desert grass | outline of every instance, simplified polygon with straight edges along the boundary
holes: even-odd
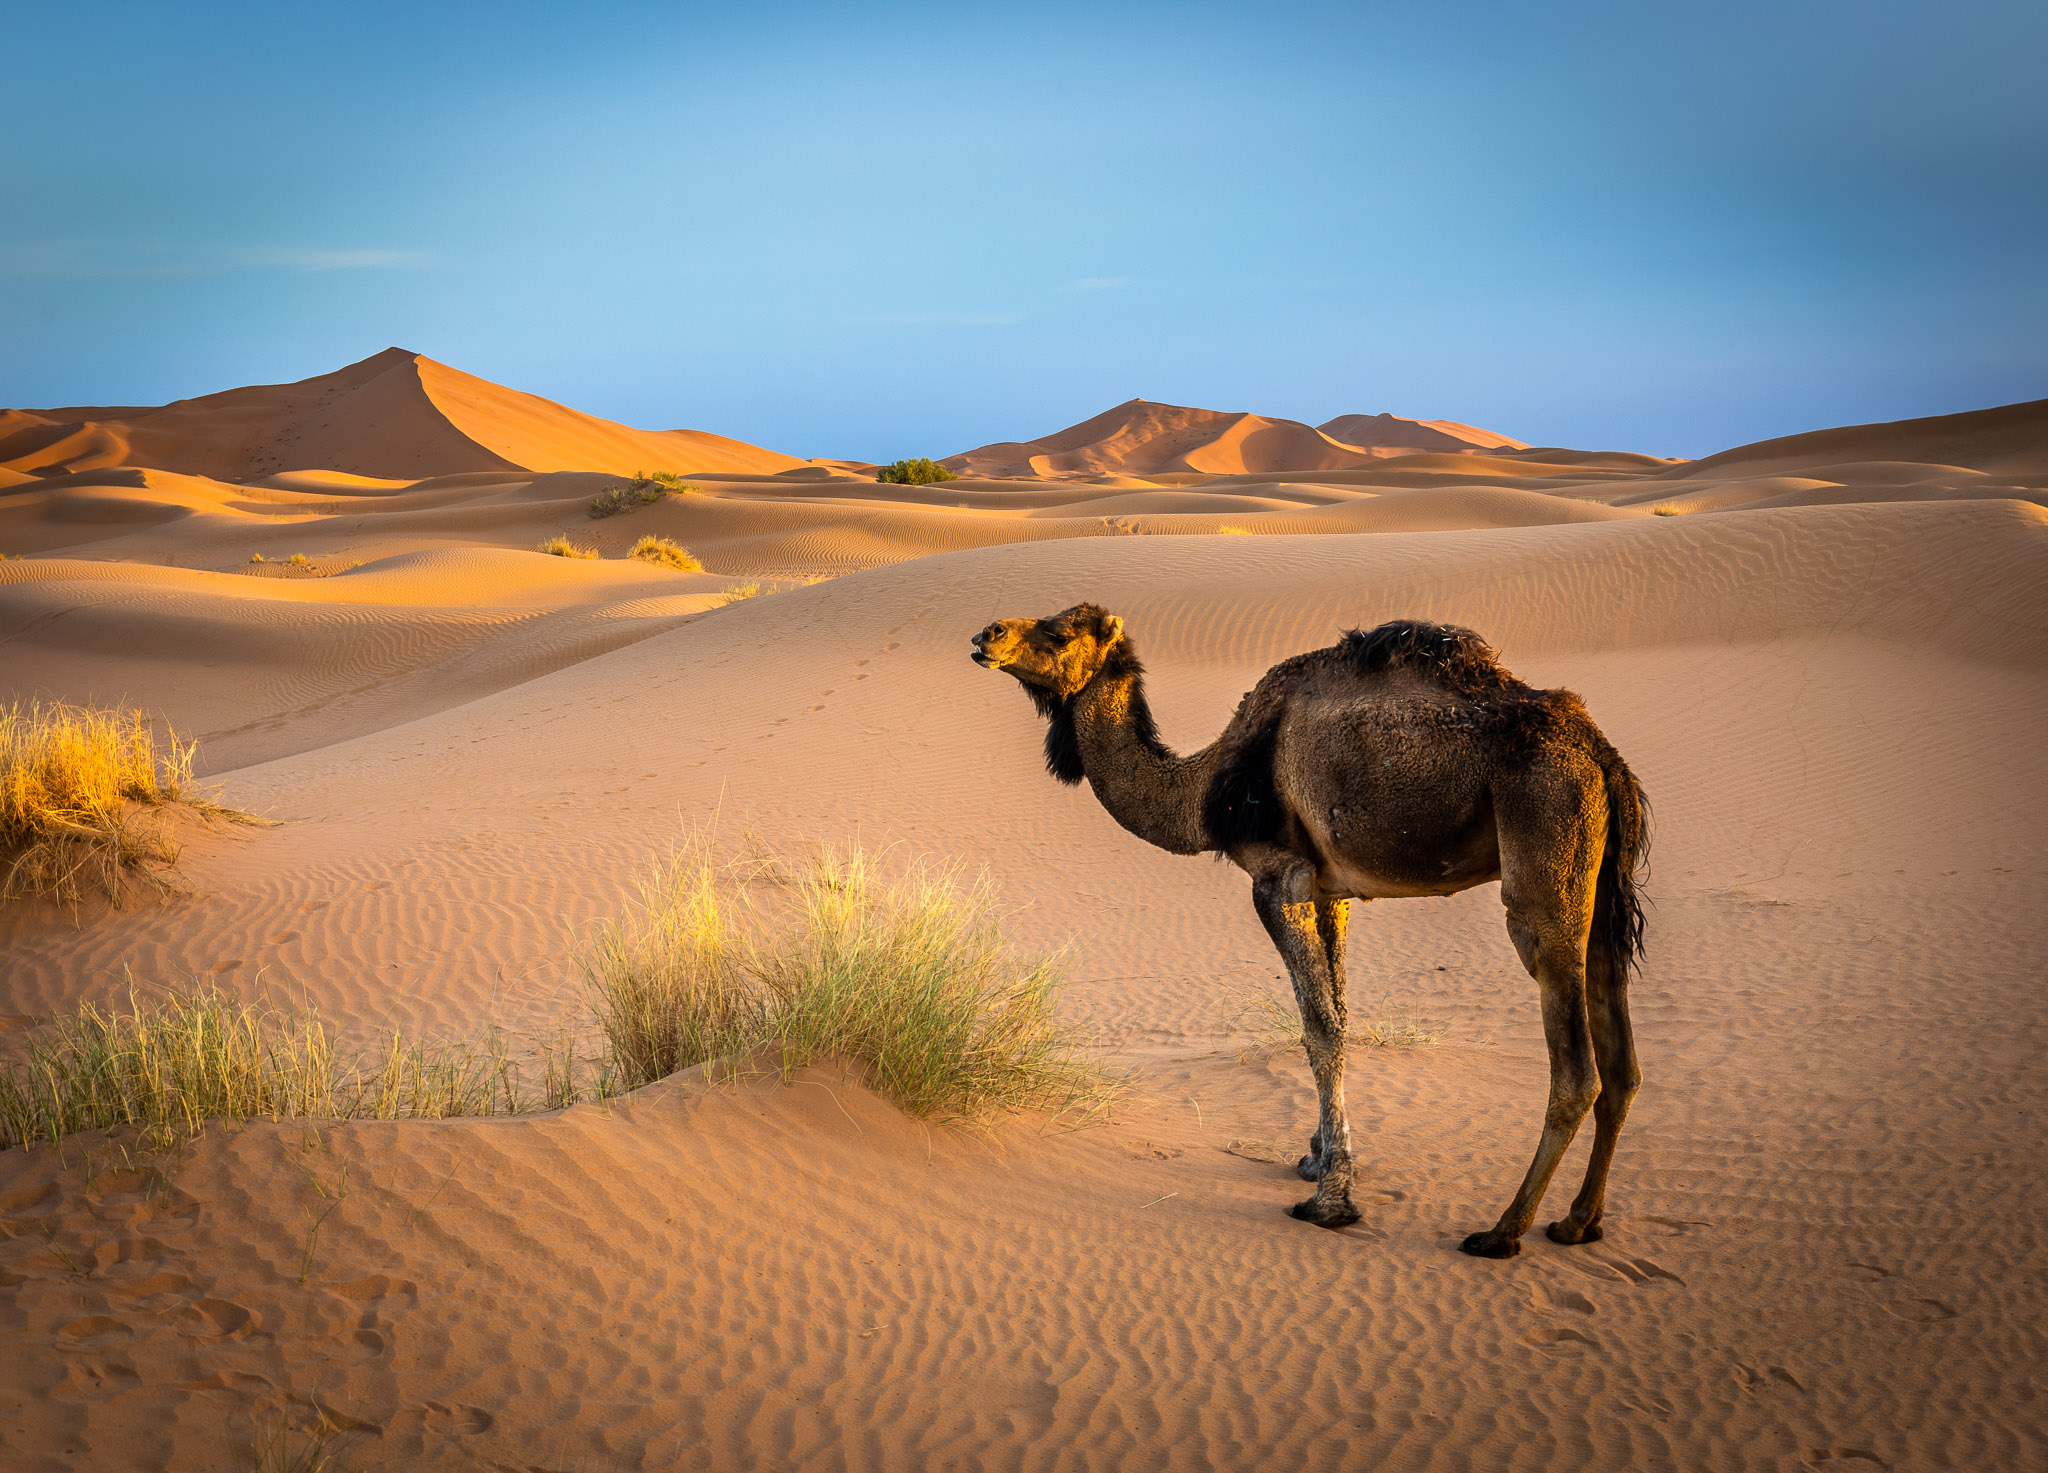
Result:
[[[629,482],[603,489],[591,502],[587,514],[595,520],[655,503],[667,495],[681,496],[695,493],[699,488],[686,482],[677,473],[641,471]]]
[[[164,893],[176,893],[175,865],[180,848],[163,820],[163,810],[176,805],[202,817],[259,825],[267,821],[213,801],[192,777],[197,745],[168,734],[160,741],[140,712],[37,702],[0,704],[0,900],[37,895],[76,903],[89,885],[118,900],[124,877],[133,875]]]
[[[638,539],[628,552],[629,557],[684,572],[701,572],[704,566],[689,550],[668,539],[648,534]]]
[[[655,864],[640,880],[636,900],[624,918],[603,921],[578,959],[621,1088],[635,1088],[700,1063],[735,1057],[760,1042],[770,1002],[751,965],[755,936],[744,886],[729,869],[716,866],[705,848],[696,845]]]
[[[722,607],[757,597],[772,590],[765,589],[760,582],[748,582],[727,587],[714,596],[714,606]]]
[[[736,1068],[742,1059],[767,1057],[784,1076],[825,1058],[856,1064],[876,1089],[915,1117],[962,1120],[1031,1108],[1088,1115],[1107,1107],[1119,1085],[1084,1058],[1078,1040],[1056,1015],[1061,959],[1020,955],[998,923],[990,884],[918,862],[891,879],[862,849],[820,850],[790,872],[768,862],[716,865],[704,845],[692,845],[652,870],[627,921],[602,926],[583,956],[584,975],[626,1087],[701,1062]]]
[[[1669,506],[1657,506],[1652,509],[1653,515],[1661,517],[1677,516],[1684,514],[1680,508]]]
[[[1258,987],[1248,987],[1241,990],[1231,1029],[1245,1039],[1238,1052],[1239,1062],[1301,1049],[1304,1041],[1301,1018],[1294,1001]],[[1347,1020],[1346,1045],[1383,1048],[1422,1048],[1439,1044],[1448,1032],[1414,1013],[1397,1009],[1388,995],[1381,996],[1375,1009],[1368,1012],[1353,1012]]]
[[[260,552],[251,554],[250,564],[263,564],[266,560]]]
[[[28,1034],[24,1057],[0,1065],[0,1147],[55,1141],[82,1131],[129,1125],[155,1150],[196,1135],[209,1119],[424,1119],[511,1114],[544,1107],[520,1091],[518,1072],[503,1038],[494,1032],[476,1043],[432,1043],[395,1032],[368,1053],[351,1052],[313,1009],[243,1003],[212,987],[151,997],[129,983],[125,1004],[83,1004],[75,1014],[49,1022]]]
[[[572,559],[598,559],[602,556],[596,548],[579,545],[564,535],[557,534],[544,540],[536,546],[536,552]]]
[[[878,468],[875,478],[878,482],[916,486],[940,483],[959,479],[954,473],[926,456],[900,460]]]

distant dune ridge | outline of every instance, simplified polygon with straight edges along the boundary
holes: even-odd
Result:
[[[0,467],[32,477],[126,465],[239,481],[312,468],[406,480],[460,472],[590,470],[627,474],[646,468],[699,472],[776,473],[808,462],[706,432],[637,430],[460,372],[423,356],[394,347],[331,373],[287,384],[240,388],[152,408],[89,407],[0,411]]]
[[[1349,469],[1383,459],[1419,453],[1474,453],[1482,450],[1527,448],[1521,441],[1450,421],[1415,421],[1388,414],[1341,416],[1318,428],[1294,420],[1157,403],[1138,398],[1036,441],[993,443],[949,457],[943,463],[958,474],[981,477],[1082,477],[1112,474],[1143,476],[1174,473],[1231,474]]]

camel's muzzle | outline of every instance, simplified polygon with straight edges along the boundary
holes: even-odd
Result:
[[[970,643],[974,646],[971,659],[977,664],[986,668],[1000,668],[1000,661],[988,653],[986,646],[990,636],[990,631],[985,630],[971,637]]]

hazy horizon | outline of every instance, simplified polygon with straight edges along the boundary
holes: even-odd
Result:
[[[91,4],[17,19],[20,55],[56,60],[91,34],[90,71],[32,66],[1,100],[15,206],[0,223],[0,404],[145,404],[328,372],[396,343],[473,374],[638,427],[703,429],[793,454],[884,460],[1041,435],[1134,397],[1320,422],[1350,412],[1461,420],[1529,442],[1692,456],[1799,430],[1983,408],[2048,395],[2048,104],[2031,73],[2048,43],[2048,13],[2010,3],[1920,8],[1805,0],[1667,15],[1614,4],[1228,8],[753,7],[743,14],[635,4],[576,14],[528,5],[353,6],[345,14]]]

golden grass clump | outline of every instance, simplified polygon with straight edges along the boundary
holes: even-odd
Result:
[[[536,552],[572,559],[598,559],[602,556],[597,549],[580,545],[563,535],[557,534],[546,539],[536,546]]]
[[[1652,509],[1653,515],[1661,517],[1677,516],[1683,514],[1681,508],[1670,506],[1657,506]]]
[[[628,552],[629,557],[684,572],[701,572],[704,566],[689,550],[668,539],[650,534],[641,536]]]
[[[497,1034],[478,1044],[427,1043],[395,1033],[370,1055],[350,1055],[314,1011],[243,1004],[210,987],[153,999],[139,994],[131,982],[125,1009],[86,1004],[73,1016],[50,1022],[28,1036],[25,1059],[0,1065],[0,1147],[56,1140],[82,1130],[134,1126],[155,1149],[197,1133],[210,1118],[428,1119],[518,1112],[533,1105],[518,1092],[516,1071]]]
[[[168,733],[161,744],[141,713],[52,703],[0,704],[0,899],[39,896],[77,902],[88,883],[119,899],[123,877],[132,874],[166,893],[178,889],[171,876],[180,846],[162,820],[162,809],[175,804],[203,817],[257,825],[265,820],[214,802],[195,784],[191,771],[197,746]]]
[[[643,885],[633,918],[602,927],[582,958],[584,973],[624,1088],[700,1063],[765,1052],[785,1075],[826,1057],[863,1065],[873,1086],[914,1116],[970,1119],[996,1112],[1039,1108],[1090,1113],[1107,1105],[1115,1086],[1085,1060],[1054,1008],[1061,976],[1058,959],[1019,957],[1001,932],[986,879],[962,886],[953,873],[916,864],[892,881],[861,851],[822,851],[791,876],[765,866],[716,866],[700,844],[658,867]]]
[[[714,596],[714,607],[723,607],[760,596],[767,591],[760,582],[748,582],[727,587]]]

